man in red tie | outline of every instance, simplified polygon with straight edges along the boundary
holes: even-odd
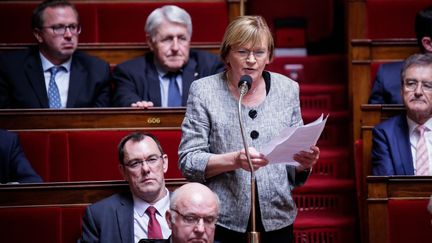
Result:
[[[168,157],[164,152],[159,142],[153,135],[140,133],[133,133],[123,138],[118,147],[119,160],[120,162],[119,168],[125,179],[129,184],[130,188],[130,192],[116,194],[93,204],[87,207],[83,218],[82,229],[82,235],[78,242],[130,243],[134,242],[137,243],[141,239],[167,239],[171,235],[171,231],[165,219],[165,214],[169,207],[169,192],[165,186],[164,175],[168,168]]]
[[[425,176],[432,175],[432,67],[432,54],[414,54],[405,60],[401,76],[402,80],[401,89],[401,94],[406,110],[406,114],[401,114],[391,118],[377,125],[372,132],[373,136],[372,157],[372,174],[381,176],[402,175],[412,175]]]

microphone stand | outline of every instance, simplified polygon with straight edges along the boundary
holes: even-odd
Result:
[[[250,169],[251,177],[250,181],[251,185],[251,230],[248,234],[248,243],[259,243],[260,239],[259,232],[256,231],[256,219],[255,190],[255,175],[253,166],[251,161],[250,156],[248,149],[248,145],[245,137],[242,117],[241,112],[242,105],[242,100],[244,96],[248,91],[248,87],[246,83],[242,83],[239,88],[240,94],[238,105],[238,114],[241,133],[246,156]]]

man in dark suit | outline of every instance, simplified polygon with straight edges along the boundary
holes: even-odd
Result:
[[[401,71],[404,64],[403,62],[394,62],[390,63],[387,63],[380,65],[374,81],[373,87],[369,99],[369,104],[402,104],[403,102],[400,92],[401,84]],[[415,19],[415,29],[418,45],[422,53],[432,53],[432,5],[418,12]]]
[[[108,63],[99,59],[77,51],[78,39],[81,29],[77,10],[72,4],[64,0],[47,0],[37,6],[33,13],[32,22],[33,33],[38,43],[37,48],[30,48],[26,50],[4,54],[0,56],[0,108],[61,108],[84,107],[104,107],[110,105],[110,75]]]
[[[163,107],[172,107],[185,106],[187,99],[190,85],[194,80],[223,71],[224,65],[216,55],[196,50],[190,50],[190,43],[192,32],[192,24],[190,15],[184,10],[176,6],[168,5],[154,10],[147,18],[145,29],[147,38],[147,42],[151,51],[144,56],[117,65],[113,72],[113,77],[116,84],[116,91],[114,95],[114,105],[124,107],[134,107],[145,108],[154,106]]]
[[[27,159],[22,149],[17,135],[11,132],[4,130],[0,130],[0,183],[11,183],[15,182],[22,183],[35,183],[42,182],[41,178],[33,169],[31,165]]]
[[[372,157],[372,174],[389,176],[392,175],[432,175],[432,113],[432,54],[415,54],[406,59],[402,71],[402,83],[401,94],[406,110],[406,114],[402,114],[391,118],[377,125],[372,132],[373,136]],[[420,149],[421,140],[424,145]],[[421,128],[422,132],[417,132]],[[420,161],[426,161],[421,164]]]
[[[142,238],[166,239],[171,235],[171,231],[164,217],[166,212],[169,208],[169,192],[165,186],[164,175],[168,168],[168,157],[163,151],[159,141],[153,136],[149,134],[133,133],[122,139],[118,147],[119,159],[120,163],[119,168],[125,179],[129,183],[130,193],[124,193],[116,194],[93,204],[87,207],[83,218],[82,229],[82,236],[78,242],[87,242],[122,243],[137,242]]]

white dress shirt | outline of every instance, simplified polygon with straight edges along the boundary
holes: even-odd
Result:
[[[165,218],[165,214],[168,209],[170,204],[169,191],[165,188],[166,192],[165,196],[153,205],[151,205],[139,198],[133,195],[134,207],[134,242],[137,243],[141,239],[147,239],[147,232],[148,228],[149,216],[145,212],[149,206],[153,206],[157,209],[156,218],[159,223],[161,227],[162,233],[164,239],[168,239],[171,234],[171,231],[167,223]]]
[[[57,86],[59,90],[61,102],[61,108],[66,108],[68,93],[70,76],[70,72],[72,57],[67,61],[58,66],[61,66],[65,69],[60,69],[56,75],[56,78],[55,78]],[[44,72],[45,86],[48,94],[49,83],[51,76],[50,69],[55,65],[53,64],[40,53],[40,56],[43,69]]]

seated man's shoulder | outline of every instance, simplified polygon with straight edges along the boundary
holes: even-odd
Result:
[[[404,62],[402,61],[397,61],[395,62],[389,62],[381,64],[379,68],[382,70],[387,71],[396,71],[400,72],[404,64]]]
[[[214,60],[218,61],[219,60],[219,56],[213,53],[206,51],[194,49],[190,49],[190,58],[194,58],[199,60],[200,59],[207,59]]]
[[[153,58],[149,56],[149,53],[148,53],[144,56],[142,56],[127,60],[116,65],[115,70],[120,68],[123,69],[127,69],[138,70],[142,71],[143,66],[146,66],[148,63],[153,62]]]
[[[81,63],[86,67],[90,67],[94,68],[95,66],[98,67],[102,67],[110,65],[104,60],[98,57],[90,55],[84,52],[80,51],[76,51],[73,56],[76,60],[77,61]]]
[[[109,210],[114,209],[120,205],[131,204],[133,205],[133,201],[132,197],[130,193],[118,193],[110,196],[94,203],[89,206],[92,210],[95,210],[101,212],[101,213],[106,212]]]
[[[375,129],[380,129],[393,128],[393,127],[398,125],[398,124],[406,119],[406,115],[405,114],[401,114],[392,117],[382,122],[375,126]]]

